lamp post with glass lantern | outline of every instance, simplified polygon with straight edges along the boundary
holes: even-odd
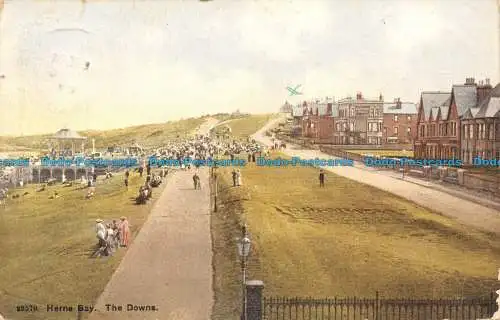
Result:
[[[250,252],[251,246],[251,240],[248,238],[246,224],[242,228],[242,238],[238,240],[238,252],[241,258],[242,280],[242,292],[243,296],[242,301],[242,319],[247,320],[246,303],[247,305],[246,296],[246,260]]]

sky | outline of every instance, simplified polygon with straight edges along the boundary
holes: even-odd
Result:
[[[5,0],[0,22],[0,87],[0,135],[22,135],[54,132],[63,127],[79,130],[116,128],[147,123],[156,123],[222,112],[240,111],[254,113],[275,112],[286,100],[295,104],[301,100],[329,96],[338,99],[361,92],[367,97],[378,97],[381,93],[388,102],[399,96],[402,100],[418,102],[421,90],[449,90],[451,85],[463,83],[468,76],[479,80],[490,78],[493,86],[499,81],[500,67],[500,15],[497,0],[346,0],[248,1],[216,0],[208,2],[167,0],[72,1],[68,0],[51,1]],[[289,96],[285,87],[302,83],[303,96]]]

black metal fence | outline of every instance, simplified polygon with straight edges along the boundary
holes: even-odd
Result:
[[[467,299],[441,299],[437,300],[397,299],[380,299],[378,294],[373,298],[368,299],[358,298],[342,298],[324,299],[302,298],[263,298],[263,319],[268,320],[373,320],[441,320],[445,319],[454,320],[470,320],[490,318],[497,309],[493,292],[489,298]]]

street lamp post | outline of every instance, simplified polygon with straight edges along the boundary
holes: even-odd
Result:
[[[217,167],[218,166],[214,166],[213,168],[214,186],[214,212],[217,212],[218,207],[217,206],[218,187]]]
[[[242,301],[242,320],[247,320],[247,311],[246,283],[246,260],[250,252],[251,244],[251,240],[248,238],[246,224],[242,228],[242,238],[238,242],[238,252],[241,258],[242,280],[242,292],[243,296]]]

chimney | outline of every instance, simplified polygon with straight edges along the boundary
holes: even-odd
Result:
[[[490,79],[486,79],[485,82],[481,81],[480,82],[479,86],[477,86],[477,104],[480,104],[484,99],[488,97],[492,89],[492,87],[490,83]]]
[[[467,78],[466,79],[465,85],[474,85],[475,83],[475,78],[471,77]]]
[[[362,98],[362,93],[360,92],[358,92],[356,96],[357,101],[358,100],[362,100],[363,96]]]
[[[396,99],[396,108],[401,109],[401,105],[402,107],[401,102],[401,101],[399,97]]]
[[[380,93],[379,97],[379,101],[383,101],[383,95]]]

